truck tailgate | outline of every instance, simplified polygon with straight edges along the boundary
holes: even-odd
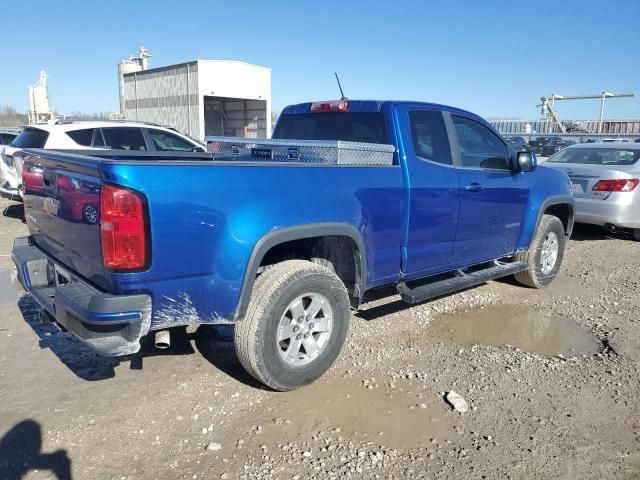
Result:
[[[34,243],[57,261],[97,286],[106,290],[109,286],[102,259],[99,214],[101,180],[98,160],[74,155],[59,157],[53,152],[47,152],[46,156],[25,155],[23,182],[25,191],[24,203],[26,220]]]

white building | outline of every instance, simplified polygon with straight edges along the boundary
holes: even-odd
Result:
[[[238,61],[197,60],[191,62],[123,74],[122,95],[124,99],[124,116],[129,120],[154,122],[175,128],[179,131],[201,141],[208,135],[219,135],[255,138],[268,138],[271,134],[271,69]]]

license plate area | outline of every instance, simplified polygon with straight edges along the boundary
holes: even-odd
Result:
[[[578,183],[572,183],[571,186],[571,190],[572,194],[578,194],[580,195],[585,193],[584,189],[582,185]]]
[[[583,180],[572,177],[570,177],[571,185],[571,190],[572,194],[577,195],[583,195],[587,192],[588,186],[588,180]]]

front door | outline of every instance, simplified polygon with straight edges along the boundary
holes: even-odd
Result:
[[[513,174],[509,167],[509,150],[506,144],[491,128],[474,118],[451,114],[450,121],[455,138],[454,157],[456,161],[460,185],[460,208],[457,232],[455,239],[455,258],[468,264],[491,260],[515,252],[520,235],[529,197],[529,187],[526,173]]]

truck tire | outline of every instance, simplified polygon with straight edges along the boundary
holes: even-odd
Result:
[[[261,382],[274,390],[283,391],[293,390],[313,382],[329,369],[339,354],[347,335],[350,316],[350,304],[347,290],[338,276],[327,267],[303,260],[291,260],[274,265],[256,279],[246,314],[235,326],[235,348],[239,361],[248,373]]]
[[[640,229],[634,229],[633,232],[633,236],[636,241],[640,241]]]
[[[517,273],[513,275],[518,283],[537,289],[545,287],[553,281],[559,271],[563,258],[566,240],[564,226],[560,218],[550,215],[544,215],[535,233],[528,250],[516,256],[516,261],[524,261],[528,263],[528,269]]]

